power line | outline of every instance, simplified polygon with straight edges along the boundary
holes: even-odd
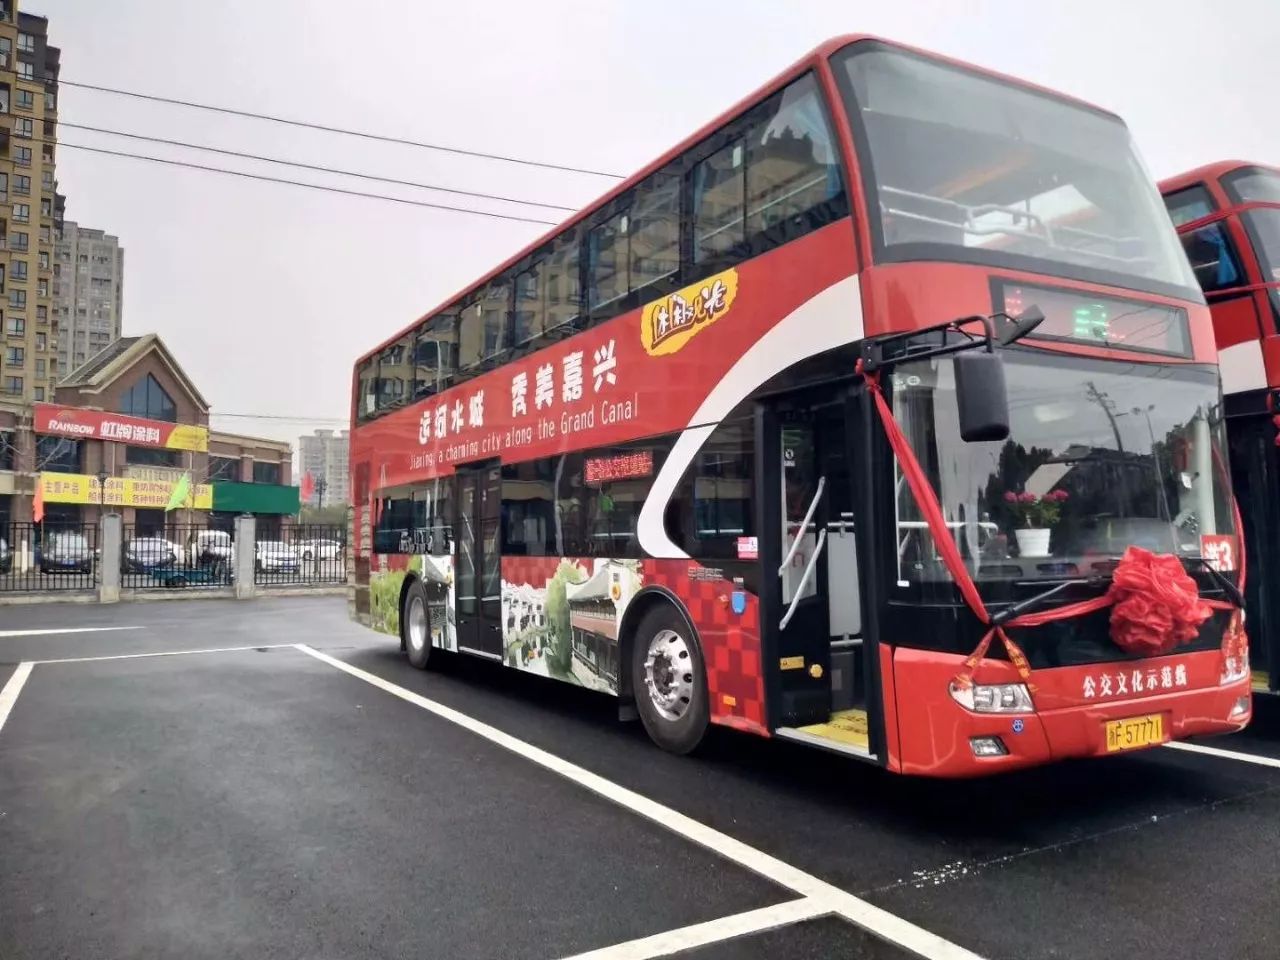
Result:
[[[194,163],[106,149],[61,141],[55,141],[59,147],[86,151],[114,157],[131,159],[266,182],[300,187],[349,196],[387,201],[407,205],[518,222],[550,226],[555,226],[557,222],[508,214],[466,208],[424,201],[371,193],[280,178]]]
[[[349,423],[349,417],[340,417],[328,418],[308,416],[295,416],[272,414],[231,413],[214,410],[209,410],[209,417],[216,417],[259,420],[268,420],[303,423],[344,424]]]
[[[58,84],[108,94],[208,111],[227,115],[260,120],[291,126],[382,142],[415,147],[466,156],[554,170],[623,180],[621,175],[585,168],[524,159],[441,145],[364,131],[360,131],[231,108],[149,94],[92,84],[76,82],[59,78]]]
[[[483,199],[534,206],[554,210],[574,212],[576,207],[526,200],[411,181],[305,163],[210,146],[79,124],[58,120],[58,126],[178,147],[326,173],[415,188],[430,190]]]

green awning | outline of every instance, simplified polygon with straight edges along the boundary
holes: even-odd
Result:
[[[213,510],[220,512],[291,515],[298,514],[300,507],[299,487],[295,486],[286,486],[275,484],[214,481],[212,485]]]

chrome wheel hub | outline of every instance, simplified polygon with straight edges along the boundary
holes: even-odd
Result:
[[[666,720],[677,721],[685,715],[690,707],[693,695],[693,661],[687,642],[673,630],[661,630],[650,640],[644,664],[644,681],[651,701],[658,713]]]
[[[428,625],[427,611],[421,598],[415,596],[410,601],[407,613],[407,637],[410,647],[415,651],[421,651],[427,643]]]

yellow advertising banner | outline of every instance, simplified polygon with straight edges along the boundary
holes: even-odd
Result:
[[[676,353],[693,337],[728,313],[736,300],[738,292],[738,275],[735,269],[731,268],[644,306],[641,317],[641,338],[645,351],[653,357]]]
[[[207,427],[196,425],[176,424],[165,440],[165,446],[170,449],[204,452],[208,451],[209,432]]]
[[[98,479],[94,476],[57,473],[42,473],[39,478],[45,503],[90,504],[102,503],[107,506],[151,508],[165,509],[174,490],[175,482],[130,478],[108,478],[100,499]],[[209,484],[194,486],[192,501],[182,506],[202,510],[212,510],[212,489]]]

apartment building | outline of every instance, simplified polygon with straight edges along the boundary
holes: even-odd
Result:
[[[57,332],[51,317],[54,243],[62,204],[56,193],[55,146],[59,50],[48,45],[48,19],[20,12],[16,0],[0,0],[0,410],[19,408],[34,401],[51,400],[59,372]]]
[[[58,367],[63,375],[80,366],[122,335],[122,295],[124,252],[117,238],[98,229],[83,227],[73,221],[64,221],[55,239],[53,290],[53,313],[57,331]]]
[[[327,429],[317,429],[313,435],[298,437],[300,476],[310,473],[315,483],[315,494],[312,502],[316,505],[341,505],[349,502],[348,472],[349,430],[336,431]]]

